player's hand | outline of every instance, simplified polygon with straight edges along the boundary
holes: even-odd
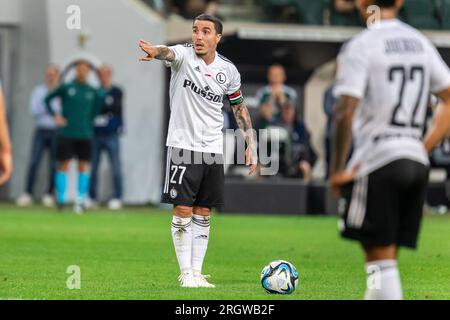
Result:
[[[260,113],[262,118],[268,121],[272,120],[273,116],[274,110],[273,104],[269,103],[267,103],[260,106]]]
[[[303,160],[299,162],[299,169],[302,171],[303,175],[303,180],[307,183],[311,182],[312,178],[312,169],[310,164],[306,161]]]
[[[273,87],[272,91],[272,95],[274,99],[279,101],[282,104],[284,104],[286,99],[285,98],[284,89],[283,85],[278,85],[274,87]]]
[[[58,127],[65,127],[67,124],[67,120],[63,117],[60,115],[56,115],[54,119],[55,119],[55,122]]]
[[[249,167],[249,175],[252,176],[256,171],[258,164],[258,159],[255,145],[253,144],[252,144],[248,146],[246,150],[246,166]]]
[[[276,97],[280,96],[284,94],[284,88],[282,84],[277,84],[279,85],[274,85],[272,88],[272,95]]]
[[[344,171],[336,172],[335,174],[331,175],[330,179],[329,179],[331,187],[336,196],[339,197],[341,196],[341,190],[343,186],[351,182],[355,179],[356,175],[358,172],[360,165],[357,165],[354,167],[349,171]]]
[[[157,51],[155,47],[153,47],[151,43],[144,40],[140,40],[139,43],[139,47],[146,55],[140,58],[139,61],[149,61],[153,60],[158,53],[158,49]]]
[[[12,155],[11,151],[0,151],[0,186],[6,183],[10,178],[12,174],[13,170],[12,157]]]

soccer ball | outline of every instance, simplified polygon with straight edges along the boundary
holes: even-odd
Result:
[[[295,290],[298,284],[298,273],[296,269],[290,262],[282,260],[277,260],[272,262],[264,268],[261,274],[261,283],[263,287],[267,292],[271,293],[288,294],[292,294]]]

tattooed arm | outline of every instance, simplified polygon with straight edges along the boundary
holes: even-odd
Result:
[[[337,102],[334,109],[334,130],[332,148],[332,156],[330,172],[331,173],[330,180],[333,189],[338,195],[340,192],[340,187],[345,184],[353,180],[356,173],[357,168],[351,172],[345,172],[345,164],[349,154],[352,142],[352,127],[354,114],[359,104],[359,99],[348,96],[341,96]]]
[[[171,62],[175,59],[175,55],[173,51],[169,48],[167,46],[161,45],[153,45],[150,43],[146,41],[142,40],[140,40],[139,44],[139,48],[147,55],[138,59],[141,61],[150,61],[154,59],[163,60]]]
[[[254,130],[253,130],[251,118],[247,108],[242,98],[241,101],[235,104],[232,103],[231,106],[237,123],[239,127],[242,131],[247,144],[246,155],[246,165],[250,166],[250,170],[249,175],[253,175],[256,170],[258,161],[256,145],[256,138]]]

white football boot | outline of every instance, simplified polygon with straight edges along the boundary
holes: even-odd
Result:
[[[180,286],[184,288],[197,288],[198,286],[196,281],[192,272],[184,272],[186,273],[183,273],[179,276],[178,281],[180,282]]]
[[[210,275],[203,275],[199,273],[195,273],[194,276],[194,278],[196,282],[198,287],[209,288],[215,288],[215,285],[208,282],[206,278],[210,278]]]

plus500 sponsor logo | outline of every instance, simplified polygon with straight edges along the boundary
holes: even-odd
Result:
[[[223,99],[223,95],[216,95],[212,92],[209,92],[201,88],[200,88],[194,83],[190,80],[186,79],[184,82],[183,87],[185,88],[189,88],[195,93],[199,95],[209,101],[211,101],[217,103],[221,103]]]

